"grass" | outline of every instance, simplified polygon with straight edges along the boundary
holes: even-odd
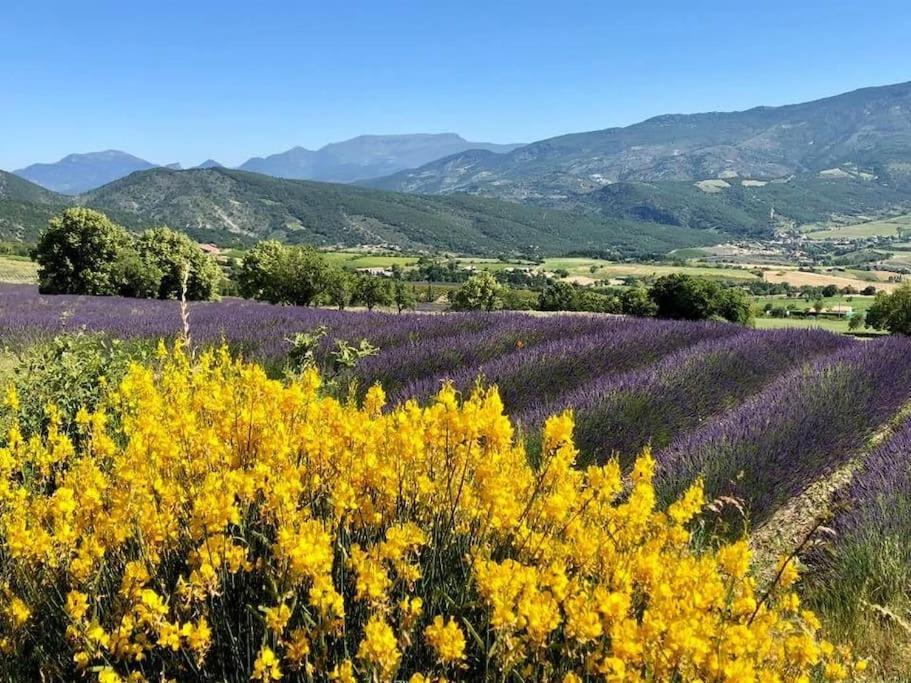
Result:
[[[898,234],[899,228],[911,229],[911,214],[886,219],[876,220],[848,225],[834,227],[822,230],[807,231],[807,237],[814,240],[841,239],[859,239],[880,236],[894,236]]]
[[[338,251],[328,251],[322,253],[330,263],[351,269],[379,267],[390,268],[394,265],[409,266],[417,262],[418,257],[405,256],[394,254],[366,254],[362,252]]]
[[[836,306],[851,306],[855,312],[865,313],[872,304],[875,297],[860,295],[839,295],[834,297],[827,297],[822,299],[825,308]],[[808,300],[804,298],[787,297],[782,295],[773,295],[769,296],[754,296],[754,301],[761,310],[769,302],[773,307],[781,306],[786,308],[791,306],[798,310],[812,308],[815,300]]]
[[[757,329],[803,328],[815,328],[822,329],[833,332],[845,334],[849,332],[847,320],[841,319],[836,320],[823,318],[818,319],[788,318],[776,318],[764,316],[757,316],[754,322]]]
[[[34,262],[24,257],[10,256],[0,256],[0,282],[20,284],[32,284],[37,282],[37,266]]]

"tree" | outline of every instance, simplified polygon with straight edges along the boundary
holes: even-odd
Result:
[[[856,331],[863,327],[864,323],[864,314],[854,313],[849,319],[848,323],[848,327],[849,331]]]
[[[413,287],[408,285],[405,281],[398,279],[394,283],[393,299],[399,313],[406,309],[414,309],[416,304],[417,299]]]
[[[131,238],[125,229],[111,221],[102,213],[87,208],[77,207],[67,209],[50,221],[47,229],[41,234],[33,254],[38,264],[39,292],[47,294],[70,294],[111,295],[119,293],[120,287],[118,270],[115,265],[123,251],[131,249]]]
[[[836,296],[839,294],[839,289],[835,284],[830,284],[823,287],[821,293],[824,298],[828,298]]]
[[[877,291],[875,286],[871,285],[867,285],[862,291],[861,289],[861,294],[868,296],[875,295]]]
[[[752,317],[752,304],[746,292],[738,288],[724,288],[717,282],[684,274],[676,273],[657,278],[648,295],[655,304],[658,317],[697,320],[721,319],[742,324],[749,322]]]
[[[489,272],[484,271],[470,277],[461,287],[450,292],[448,296],[451,307],[455,310],[481,310],[492,311],[500,306],[502,287]]]
[[[727,288],[717,293],[713,308],[713,316],[722,318],[727,321],[742,324],[748,324],[753,318],[753,304],[746,292],[737,288]]]
[[[275,241],[265,241],[258,244],[244,256],[238,277],[240,292],[244,296],[275,303],[309,306],[323,293],[329,283],[331,269],[323,256],[310,246],[288,246]]]
[[[708,320],[714,315],[714,303],[720,292],[720,286],[715,282],[678,273],[658,277],[648,293],[656,307],[656,316],[664,318],[699,320]]]
[[[873,303],[866,313],[866,324],[878,330],[885,329],[894,334],[911,335],[911,283],[906,283],[899,287],[890,294],[885,292],[879,292],[876,296]]]
[[[390,305],[393,300],[392,282],[386,278],[367,275],[360,275],[355,286],[355,294],[354,299],[363,304],[371,311],[378,305]]]
[[[186,281],[186,298],[190,300],[210,300],[218,297],[222,278],[221,269],[212,257],[202,252],[197,244],[186,235],[165,227],[160,227],[144,231],[137,241],[137,249],[139,256],[145,263],[161,272],[157,297],[163,299],[180,298]]]
[[[549,284],[542,290],[539,296],[538,309],[542,311],[573,311],[578,310],[579,294],[578,288],[571,283],[562,281],[557,281]]]
[[[354,279],[350,273],[339,267],[333,267],[328,270],[324,294],[326,300],[331,304],[336,306],[339,310],[343,310],[346,306],[350,304],[353,296],[355,283]]]
[[[281,268],[280,261],[284,258],[286,246],[275,240],[266,240],[258,243],[244,254],[237,274],[238,288],[242,297],[266,301],[272,303],[280,303],[283,297],[278,276]]]
[[[649,296],[648,290],[643,287],[634,287],[624,290],[620,295],[620,303],[622,311],[625,315],[640,316],[654,316],[657,312],[657,307],[655,303]]]
[[[120,251],[113,265],[114,275],[117,291],[120,296],[136,298],[157,298],[163,274],[161,269],[141,257],[135,248],[129,247]]]

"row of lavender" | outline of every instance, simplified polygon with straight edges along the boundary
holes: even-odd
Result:
[[[661,464],[662,489],[670,495],[699,473],[705,476],[709,494],[736,494],[747,500],[754,521],[762,520],[788,496],[859,451],[868,436],[908,401],[911,384],[911,345],[900,338],[864,343],[819,331],[784,330],[763,333],[736,326],[594,316],[533,317],[521,314],[397,315],[272,306],[237,300],[190,305],[191,334],[198,343],[226,342],[258,359],[279,362],[289,351],[289,335],[323,326],[327,329],[326,348],[333,338],[370,340],[381,352],[362,361],[356,370],[363,385],[380,381],[394,399],[430,397],[446,378],[468,391],[478,379],[499,386],[507,409],[531,435],[546,415],[571,406],[576,412],[578,441],[584,461],[600,461],[616,453],[625,464],[646,444],[652,443]],[[32,286],[0,286],[0,343],[20,343],[68,329],[102,330],[120,338],[172,337],[180,327],[180,311],[176,302],[67,296],[40,297]]]

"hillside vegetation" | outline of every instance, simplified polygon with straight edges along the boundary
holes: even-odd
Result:
[[[103,211],[120,223],[134,230],[164,224],[183,230],[200,240],[243,244],[266,238],[325,246],[383,245],[400,248],[445,250],[474,254],[560,254],[579,249],[608,250],[621,255],[662,254],[676,248],[717,243],[727,237],[719,233],[621,219],[606,221],[596,217],[465,195],[441,197],[407,195],[318,182],[284,180],[246,172],[217,168],[182,171],[155,169],[134,174],[76,198],[74,202]],[[0,201],[0,214],[10,226],[7,238],[33,239],[51,216],[69,199],[37,188],[47,203],[35,205],[12,198]],[[25,197],[25,190],[19,189],[10,197]]]

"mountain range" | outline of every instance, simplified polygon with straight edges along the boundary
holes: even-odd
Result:
[[[468,141],[455,133],[404,135],[365,135],[341,142],[329,144],[315,151],[299,147],[265,157],[254,157],[240,165],[240,169],[288,179],[308,179],[335,182],[349,182],[387,175],[469,149],[479,149],[492,152],[509,152],[520,146]],[[117,149],[107,151],[69,155],[57,162],[32,164],[13,173],[55,192],[74,195],[89,191],[138,171],[160,166]],[[222,164],[209,158],[195,168],[211,168]],[[181,170],[180,164],[161,165],[173,170]]]
[[[11,174],[0,175],[0,238],[31,240],[54,210],[76,203],[101,208],[131,228],[166,222],[208,241],[243,242],[268,237],[327,245],[381,244],[393,247],[448,250],[479,254],[550,254],[584,250],[636,255],[745,237],[771,237],[777,230],[830,221],[857,220],[911,210],[911,82],[860,90],[808,103],[735,112],[660,116],[631,126],[556,137],[511,149],[481,148],[454,135],[362,137],[314,151],[299,149],[246,163],[259,171],[225,169],[212,159],[191,170],[156,167],[128,155],[101,153],[120,172],[139,164],[132,174],[91,190],[74,189],[99,182],[99,169],[66,179],[66,195],[50,192]],[[347,185],[278,178],[274,175],[327,175],[350,180],[368,168],[372,174],[392,163],[408,164],[439,152],[449,144],[473,147],[413,168]],[[60,168],[29,167],[22,175],[63,173]],[[85,159],[68,157],[64,167],[78,170]]]
[[[748,179],[762,182],[797,175],[840,174],[846,164],[894,185],[911,182],[911,82],[887,86],[867,88],[807,103],[775,107],[758,107],[744,111],[659,116],[630,126],[560,136],[532,143],[502,155],[480,150],[468,150],[383,178],[364,181],[368,186],[399,191],[426,193],[465,192],[522,201],[551,201],[590,192],[620,181],[649,182]]]

